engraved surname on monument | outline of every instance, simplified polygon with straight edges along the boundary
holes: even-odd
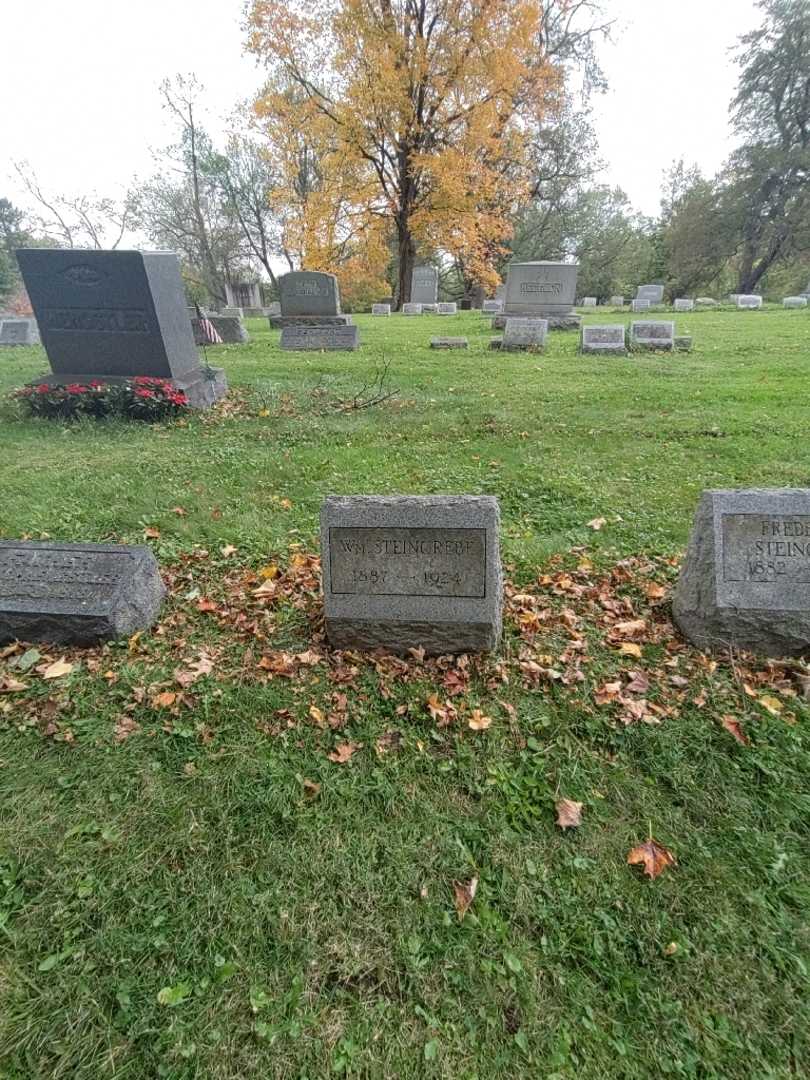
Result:
[[[474,528],[361,527],[330,527],[329,532],[330,590],[335,595],[426,596],[483,599],[486,594],[486,530]]]
[[[0,602],[12,601],[21,602],[40,600],[88,602],[95,607],[110,600],[115,594],[125,566],[120,559],[129,559],[129,555],[110,552],[84,552],[80,554],[53,549],[3,548],[0,552]]]
[[[44,323],[49,332],[108,333],[138,333],[146,334],[150,333],[149,319],[146,310],[141,308],[120,309],[116,308],[49,308],[44,311]]]
[[[810,585],[810,515],[795,515],[754,513],[750,514],[723,514],[722,520],[723,583],[770,584],[778,586]],[[773,604],[775,608],[792,606],[785,602],[790,598],[780,596]]]

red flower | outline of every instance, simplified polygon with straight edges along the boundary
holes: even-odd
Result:
[[[143,389],[137,389],[134,391],[134,395],[140,398],[147,399],[152,399],[156,396],[154,394],[151,390]]]
[[[93,389],[103,389],[105,385],[102,381],[98,380],[93,380],[89,383],[89,387]]]

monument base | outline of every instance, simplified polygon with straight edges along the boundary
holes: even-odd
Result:
[[[223,344],[239,344],[249,342],[250,338],[240,317],[227,315],[213,315],[207,317],[221,338]],[[199,319],[195,318],[191,320],[195,343],[197,346],[212,344],[207,342]]]
[[[202,410],[208,408],[225,395],[228,388],[224,370],[220,368],[207,368],[166,380],[187,395],[189,406],[193,409]],[[84,374],[60,374],[48,373],[28,384],[34,386],[45,384],[55,387],[76,384],[88,385],[92,380],[108,384],[120,384],[133,381],[138,376],[107,376],[96,373]]]
[[[503,337],[494,337],[490,339],[489,349],[494,350],[508,352],[528,352],[538,354],[542,354],[544,350],[544,346],[538,342],[533,344],[529,343],[519,344],[503,345]]]
[[[502,313],[494,317],[491,325],[493,330],[504,330],[507,318],[511,317],[518,318],[542,318],[547,320],[549,330],[574,330],[579,331],[581,324],[581,316],[574,313],[566,314],[547,314],[534,311]]]
[[[348,315],[277,315],[272,315],[267,317],[271,328],[282,329],[286,326],[323,326],[352,325],[352,316]]]

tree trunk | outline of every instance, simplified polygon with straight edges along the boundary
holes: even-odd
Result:
[[[403,304],[410,301],[412,272],[416,261],[416,249],[407,213],[403,211],[397,218],[398,264],[398,282],[396,298],[396,310],[401,310]]]

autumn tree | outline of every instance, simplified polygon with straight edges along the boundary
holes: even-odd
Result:
[[[284,0],[253,0],[249,13],[249,48],[266,63],[269,82],[255,104],[257,114],[269,127],[271,140],[286,130],[293,139],[303,132],[314,148],[326,183],[310,196],[302,219],[304,259],[312,261],[312,250],[350,244],[383,258],[387,231],[394,236],[399,302],[409,299],[411,273],[419,250],[440,250],[461,258],[469,274],[485,284],[497,282],[493,257],[509,234],[511,216],[530,190],[527,133],[542,119],[550,93],[561,81],[561,70],[548,51],[546,8],[577,10],[581,3],[491,0],[302,0],[294,8]]]

